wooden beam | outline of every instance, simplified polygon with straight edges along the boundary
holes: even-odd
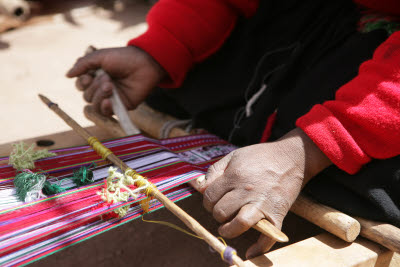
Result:
[[[400,229],[394,226],[387,223],[378,222],[372,221],[358,217],[356,218],[361,224],[361,235],[366,238],[378,243],[391,250],[398,253],[400,252]]]
[[[349,242],[353,242],[358,236],[360,232],[361,227],[359,222],[355,219],[335,209],[321,204],[313,200],[305,195],[301,193],[298,197],[295,202],[292,206],[290,210],[297,215],[311,222],[325,230],[335,235],[345,241]]]
[[[247,266],[262,266],[287,267],[291,266],[302,267],[316,266],[333,267],[384,267],[395,266],[397,258],[393,252],[377,244],[362,238],[358,238],[354,243],[348,243],[328,233],[324,233],[315,237],[312,237],[302,241],[280,249],[268,253],[246,261]]]

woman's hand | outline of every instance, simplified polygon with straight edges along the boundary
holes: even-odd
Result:
[[[96,110],[107,116],[112,115],[112,108],[110,100],[113,88],[117,88],[123,102],[128,109],[133,109],[144,100],[150,93],[167,75],[166,73],[154,59],[144,51],[132,46],[127,47],[103,49],[91,53],[79,59],[67,74],[68,78],[77,77],[76,87],[84,92],[84,99],[88,102],[93,103]],[[101,75],[94,77],[90,74],[101,68],[109,75]]]
[[[332,163],[300,129],[295,129],[276,142],[259,144],[238,149],[229,154],[209,168],[204,184],[199,186],[192,183],[200,192],[204,192],[204,207],[213,214],[216,220],[222,224],[219,229],[220,235],[227,238],[233,238],[248,230],[260,220],[265,218],[280,229],[284,218],[298,195],[303,185],[312,177]],[[246,257],[250,258],[267,251],[275,242],[262,234],[257,242],[247,250]]]

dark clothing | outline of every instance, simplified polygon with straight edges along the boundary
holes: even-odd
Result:
[[[374,50],[388,37],[382,29],[364,34],[356,31],[359,14],[352,1],[289,0],[284,2],[262,1],[256,15],[250,19],[241,21],[223,47],[214,55],[195,67],[189,74],[181,88],[164,90],[160,89],[147,100],[148,104],[161,111],[174,115],[179,118],[194,118],[195,127],[203,128],[224,138],[239,146],[243,146],[258,143],[260,139],[269,115],[277,109],[277,115],[270,141],[277,139],[295,127],[296,119],[308,112],[313,105],[332,99],[337,89],[357,75],[359,64],[372,57]],[[351,214],[389,222],[400,227],[400,202],[395,192],[400,192],[400,157],[382,161],[374,160],[355,175],[350,175],[333,166],[321,173],[310,182],[304,190],[321,202]],[[265,89],[252,105],[247,103],[259,90],[266,84]]]

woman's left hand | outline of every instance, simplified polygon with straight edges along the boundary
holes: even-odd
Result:
[[[301,190],[303,184],[323,169],[332,164],[329,160],[307,136],[299,129],[295,129],[276,142],[253,145],[235,150],[210,167],[203,184],[191,183],[195,188],[204,193],[204,206],[208,211],[212,212],[215,219],[222,224],[219,229],[219,235],[228,238],[234,238],[246,231],[262,219],[266,219],[280,229],[284,218]],[[262,234],[258,241],[247,250],[246,257],[250,258],[265,252],[271,248],[275,241]]]

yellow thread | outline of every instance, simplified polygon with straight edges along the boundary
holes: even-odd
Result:
[[[190,236],[203,240],[204,238],[194,234],[172,223],[163,221],[158,221],[148,220],[144,219],[144,215],[142,215],[142,221],[152,223],[161,224],[159,225],[164,225],[171,228],[179,231]],[[225,246],[224,250],[222,251],[221,251],[220,255],[223,261],[224,259],[225,261],[224,254],[224,253],[226,249],[228,246],[224,239],[223,238],[219,236],[218,238]],[[236,255],[238,254],[234,251],[233,250],[232,254]]]
[[[89,140],[87,140],[90,146],[104,159],[105,159],[110,155],[112,154],[112,151],[110,150],[101,143],[96,137],[92,136],[87,139]]]
[[[203,238],[194,234],[193,234],[182,228],[172,223],[167,222],[163,221],[159,221],[145,220],[143,217],[145,216],[142,216],[142,221],[146,222],[159,224],[164,225],[179,231],[183,233],[196,238],[204,240],[203,239]]]
[[[149,181],[144,177],[138,173],[134,170],[130,168],[126,170],[125,175],[131,176],[135,181],[135,185],[138,187],[146,187],[144,192],[146,196],[148,196],[153,195],[156,191],[157,190],[156,186]]]
[[[150,196],[155,194],[156,190],[157,190],[156,186],[149,181],[144,177],[131,168],[128,168],[125,172],[126,177],[127,176],[131,176],[134,181],[135,181],[135,185],[138,187],[145,187],[144,194],[148,197],[139,202],[144,212],[146,213],[150,210],[149,209],[151,198]]]
[[[224,250],[220,253],[220,255],[223,261],[224,260],[225,262],[224,254],[227,247],[228,247],[226,242],[225,241],[222,237],[218,237],[218,239],[222,241],[222,242],[225,246]],[[238,254],[234,251],[233,250],[232,254],[236,255]]]

